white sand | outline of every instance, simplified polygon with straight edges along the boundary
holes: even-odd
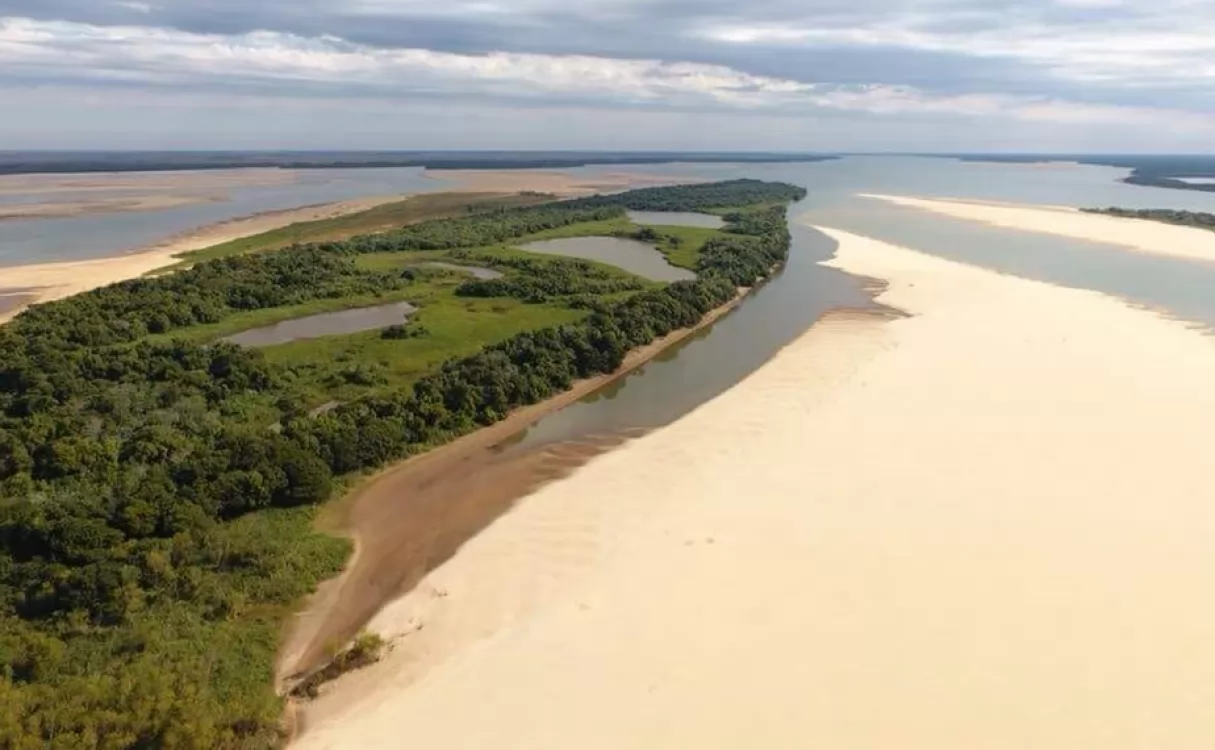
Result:
[[[601,458],[523,501],[372,624],[386,633],[408,632],[384,662],[344,678],[308,710],[298,748],[558,749],[781,748],[983,750],[1207,750],[1215,745],[1215,543],[1209,450],[1215,438],[1215,342],[1184,326],[1101,295],[1002,276],[830,229],[841,244],[835,266],[891,282],[881,299],[913,315],[893,322],[862,315],[835,315],[815,327],[747,380],[678,422]]]
[[[1015,204],[983,201],[950,200],[876,194],[859,194],[862,196],[955,218],[985,223],[1001,227],[1063,236],[1115,245],[1141,252],[1176,257],[1190,260],[1215,261],[1215,232],[1197,228],[1171,225],[1155,221],[1085,213],[1071,207]]]

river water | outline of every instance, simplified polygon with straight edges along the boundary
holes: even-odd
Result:
[[[789,262],[781,274],[746,299],[739,309],[699,335],[579,403],[543,419],[508,444],[523,449],[582,436],[666,425],[748,376],[829,310],[870,306],[862,281],[817,264],[833,255],[834,242],[811,226],[840,229],[1010,274],[1109,293],[1208,327],[1215,327],[1215,266],[1135,253],[1102,244],[982,225],[900,207],[857,194],[878,193],[1089,207],[1173,208],[1215,212],[1215,194],[1128,185],[1117,181],[1127,170],[1081,165],[986,164],[914,157],[859,157],[809,164],[665,166],[664,173],[675,171],[710,179],[749,177],[790,182],[807,188],[808,196],[789,210],[793,240]]]

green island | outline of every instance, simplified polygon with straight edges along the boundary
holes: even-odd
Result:
[[[1142,219],[1183,226],[1195,227],[1215,231],[1215,214],[1203,212],[1195,212],[1186,210],[1164,209],[1132,209],[1116,207],[1090,208],[1080,209],[1084,212],[1126,218]]]
[[[332,225],[281,232],[194,258],[185,270],[133,280],[29,309],[0,331],[0,748],[269,748],[281,744],[284,699],[274,691],[274,663],[284,624],[307,593],[342,569],[350,544],[313,528],[318,505],[346,490],[366,472],[449,441],[569,388],[575,380],[616,371],[629,351],[697,321],[771,274],[789,254],[786,208],[806,191],[787,184],[737,180],[556,201],[539,197],[478,199],[431,219],[339,240]],[[695,280],[658,284],[603,263],[530,253],[517,247],[532,240],[605,235],[640,239],[658,247],[671,263],[695,271]],[[406,301],[417,311],[395,325],[253,349],[221,340],[232,333],[316,314]],[[710,212],[724,217],[723,229],[633,225],[628,210]],[[346,218],[347,229],[366,229],[365,219]],[[458,265],[493,271],[474,278]]]

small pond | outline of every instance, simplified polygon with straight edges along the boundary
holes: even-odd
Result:
[[[658,225],[709,228],[717,229],[723,227],[725,223],[721,217],[710,214],[683,212],[629,211],[628,216],[634,223],[644,225]]]
[[[380,305],[311,315],[241,332],[227,337],[222,340],[244,346],[255,348],[284,344],[294,341],[380,329],[392,325],[403,323],[408,315],[416,311],[415,307],[406,302],[396,302]]]
[[[650,245],[633,240],[610,237],[576,237],[535,242],[520,246],[525,251],[592,260],[610,264],[650,280],[668,282],[695,279],[695,274],[691,271],[670,265],[659,251]]]
[[[502,273],[492,269],[475,266],[471,266],[439,261],[431,261],[419,264],[426,267],[430,267],[468,273],[477,279],[486,280],[498,279],[503,277]]]

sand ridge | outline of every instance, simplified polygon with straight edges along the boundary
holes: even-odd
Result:
[[[1207,450],[1215,435],[1215,343],[1198,332],[1104,295],[1003,276],[848,233],[823,229],[841,244],[833,266],[888,282],[878,300],[910,314],[897,320],[862,314],[829,316],[739,385],[675,423],[604,455],[518,504],[373,624],[389,633],[403,623],[459,638],[421,678],[409,674],[409,645],[320,698],[318,717],[296,743],[297,748],[391,748],[406,742],[430,748],[813,747],[1025,750],[1209,748],[1215,739],[1215,609],[1206,595],[1215,561],[1215,503],[1210,502]],[[493,603],[529,592],[530,605],[505,618]]]
[[[1048,205],[1031,205],[990,201],[928,198],[865,193],[859,196],[954,218],[985,223],[1004,228],[1043,233],[1114,245],[1140,252],[1206,262],[1215,262],[1215,232],[1199,228],[1174,225],[1148,220],[1087,213],[1073,207]]]

